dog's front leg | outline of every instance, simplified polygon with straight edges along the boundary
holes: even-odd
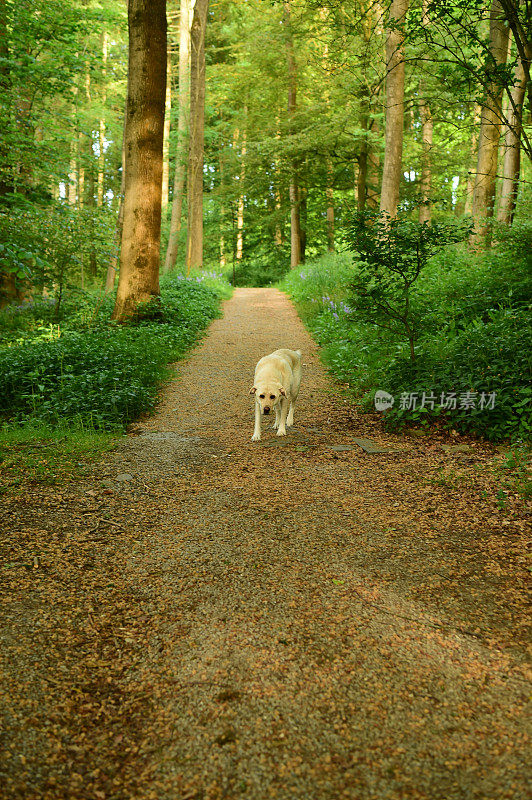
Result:
[[[286,421],[288,412],[289,402],[287,398],[283,398],[281,402],[281,408],[279,425],[277,433],[277,436],[286,436]]]
[[[259,441],[261,438],[261,419],[260,406],[258,402],[255,402],[255,423],[254,430],[252,438],[252,441]]]

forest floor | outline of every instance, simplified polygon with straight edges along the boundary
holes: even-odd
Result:
[[[1,713],[0,797],[30,800],[145,800],[297,799],[418,800],[525,798],[530,777],[524,710],[531,679],[526,657],[526,508],[521,496],[508,491],[497,499],[494,467],[500,454],[488,443],[442,436],[414,438],[382,433],[377,417],[358,415],[328,377],[312,341],[287,298],[276,289],[239,289],[165,389],[157,415],[142,421],[80,481],[4,497],[0,641],[3,651]],[[294,430],[284,439],[265,429],[260,443],[252,443],[253,401],[248,394],[257,358],[281,346],[302,349],[305,368]],[[354,439],[369,438],[391,452],[366,454]],[[469,445],[457,451],[441,448],[458,443]]]

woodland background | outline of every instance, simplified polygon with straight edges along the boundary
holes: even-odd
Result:
[[[144,3],[130,0],[128,45],[128,6],[121,1],[0,0],[0,311],[2,406],[7,431],[30,420],[57,427],[69,419],[97,431],[124,425],[152,403],[167,360],[183,352],[205,326],[232,285],[262,286],[281,281],[324,349],[330,368],[368,408],[378,387],[393,392],[498,392],[497,408],[449,414],[442,408],[393,409],[386,424],[429,423],[523,443],[532,429],[530,329],[532,223],[530,91],[531,20],[529,0],[402,0],[341,2],[225,0]],[[125,186],[132,148],[150,137],[125,125],[129,75],[129,122],[134,125],[133,92],[149,90],[161,140],[154,159],[159,196]],[[142,200],[149,224],[135,243],[124,231],[124,199]],[[153,245],[142,270],[150,285],[135,295],[132,281],[115,296],[117,275],[125,281],[147,240]],[[156,351],[153,373],[136,372],[147,342]],[[153,61],[149,86],[132,54]]]

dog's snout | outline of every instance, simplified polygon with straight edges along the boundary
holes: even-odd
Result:
[[[264,412],[265,414],[269,414],[270,410],[270,407],[269,406],[265,406],[264,408]]]

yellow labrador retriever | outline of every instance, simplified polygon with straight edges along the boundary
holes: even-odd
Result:
[[[254,383],[249,393],[255,395],[255,424],[252,441],[257,441],[261,439],[261,415],[269,415],[271,411],[275,410],[275,422],[273,426],[277,431],[277,436],[286,436],[286,427],[293,425],[294,410],[299,390],[301,378],[301,351],[295,351],[288,349],[280,349],[260,359],[256,365]]]

